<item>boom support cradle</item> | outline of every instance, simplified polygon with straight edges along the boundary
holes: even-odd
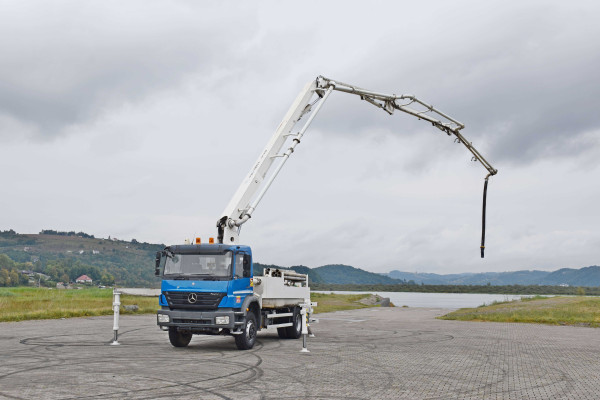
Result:
[[[498,172],[460,132],[465,125],[413,95],[407,94],[400,95],[379,93],[320,76],[307,84],[295,100],[277,129],[223,212],[217,223],[219,243],[238,244],[241,225],[249,220],[257,206],[307,130],[332,91],[337,91],[357,95],[362,99],[392,115],[396,109],[430,123],[450,136],[455,135],[456,141],[461,143],[473,154],[473,160],[478,161],[489,171],[485,179],[486,185],[489,177],[494,175]],[[481,253],[483,258],[485,223],[485,201],[486,191],[484,191],[484,208]],[[293,134],[294,127],[301,119],[308,115],[307,119],[299,130]],[[270,175],[266,176],[277,158],[281,159]],[[284,153],[279,153],[287,142],[288,146]]]

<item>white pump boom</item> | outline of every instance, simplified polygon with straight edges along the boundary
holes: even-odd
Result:
[[[465,125],[412,95],[402,95],[386,94],[375,92],[319,76],[315,80],[308,83],[295,100],[277,129],[223,212],[217,223],[219,243],[238,244],[240,227],[251,218],[253,212],[285,163],[301,140],[307,129],[333,90],[356,95],[392,115],[395,110],[399,110],[429,122],[434,126],[450,135],[456,136],[456,140],[466,146],[473,155],[473,159],[479,161],[489,172],[486,178],[486,189],[488,177],[498,173],[460,132]],[[308,113],[307,121],[297,132],[292,133],[297,122]],[[267,176],[276,158],[282,158],[269,176]],[[280,154],[280,150],[288,143],[287,150]],[[482,235],[482,258],[484,248]],[[484,211],[485,209],[485,189],[484,191]],[[485,212],[483,219],[485,225]]]

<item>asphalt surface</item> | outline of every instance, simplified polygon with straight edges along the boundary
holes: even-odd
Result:
[[[321,322],[312,326],[316,336],[308,341],[309,354],[300,354],[302,340],[282,340],[269,331],[260,332],[256,347],[249,351],[236,350],[232,337],[195,336],[187,349],[171,348],[166,333],[156,328],[154,315],[121,317],[121,346],[108,346],[112,338],[112,317],[103,317],[0,323],[0,399],[156,399],[165,398],[190,399],[600,399],[600,330],[592,328],[527,324],[487,323],[435,320],[447,310],[435,309],[377,308],[317,315]]]

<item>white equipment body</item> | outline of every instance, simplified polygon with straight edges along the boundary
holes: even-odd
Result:
[[[289,307],[294,307],[304,302],[304,300],[310,298],[310,288],[308,282],[308,276],[304,274],[300,274],[293,271],[266,268],[263,276],[253,278],[254,288],[254,294],[259,297],[259,301],[262,309]]]

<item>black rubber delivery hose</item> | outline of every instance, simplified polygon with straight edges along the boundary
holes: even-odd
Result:
[[[485,237],[486,215],[486,201],[487,193],[488,179],[490,175],[488,175],[485,179],[484,185],[483,196],[482,219],[482,234],[480,250],[481,250],[481,258],[484,258],[485,242]]]

